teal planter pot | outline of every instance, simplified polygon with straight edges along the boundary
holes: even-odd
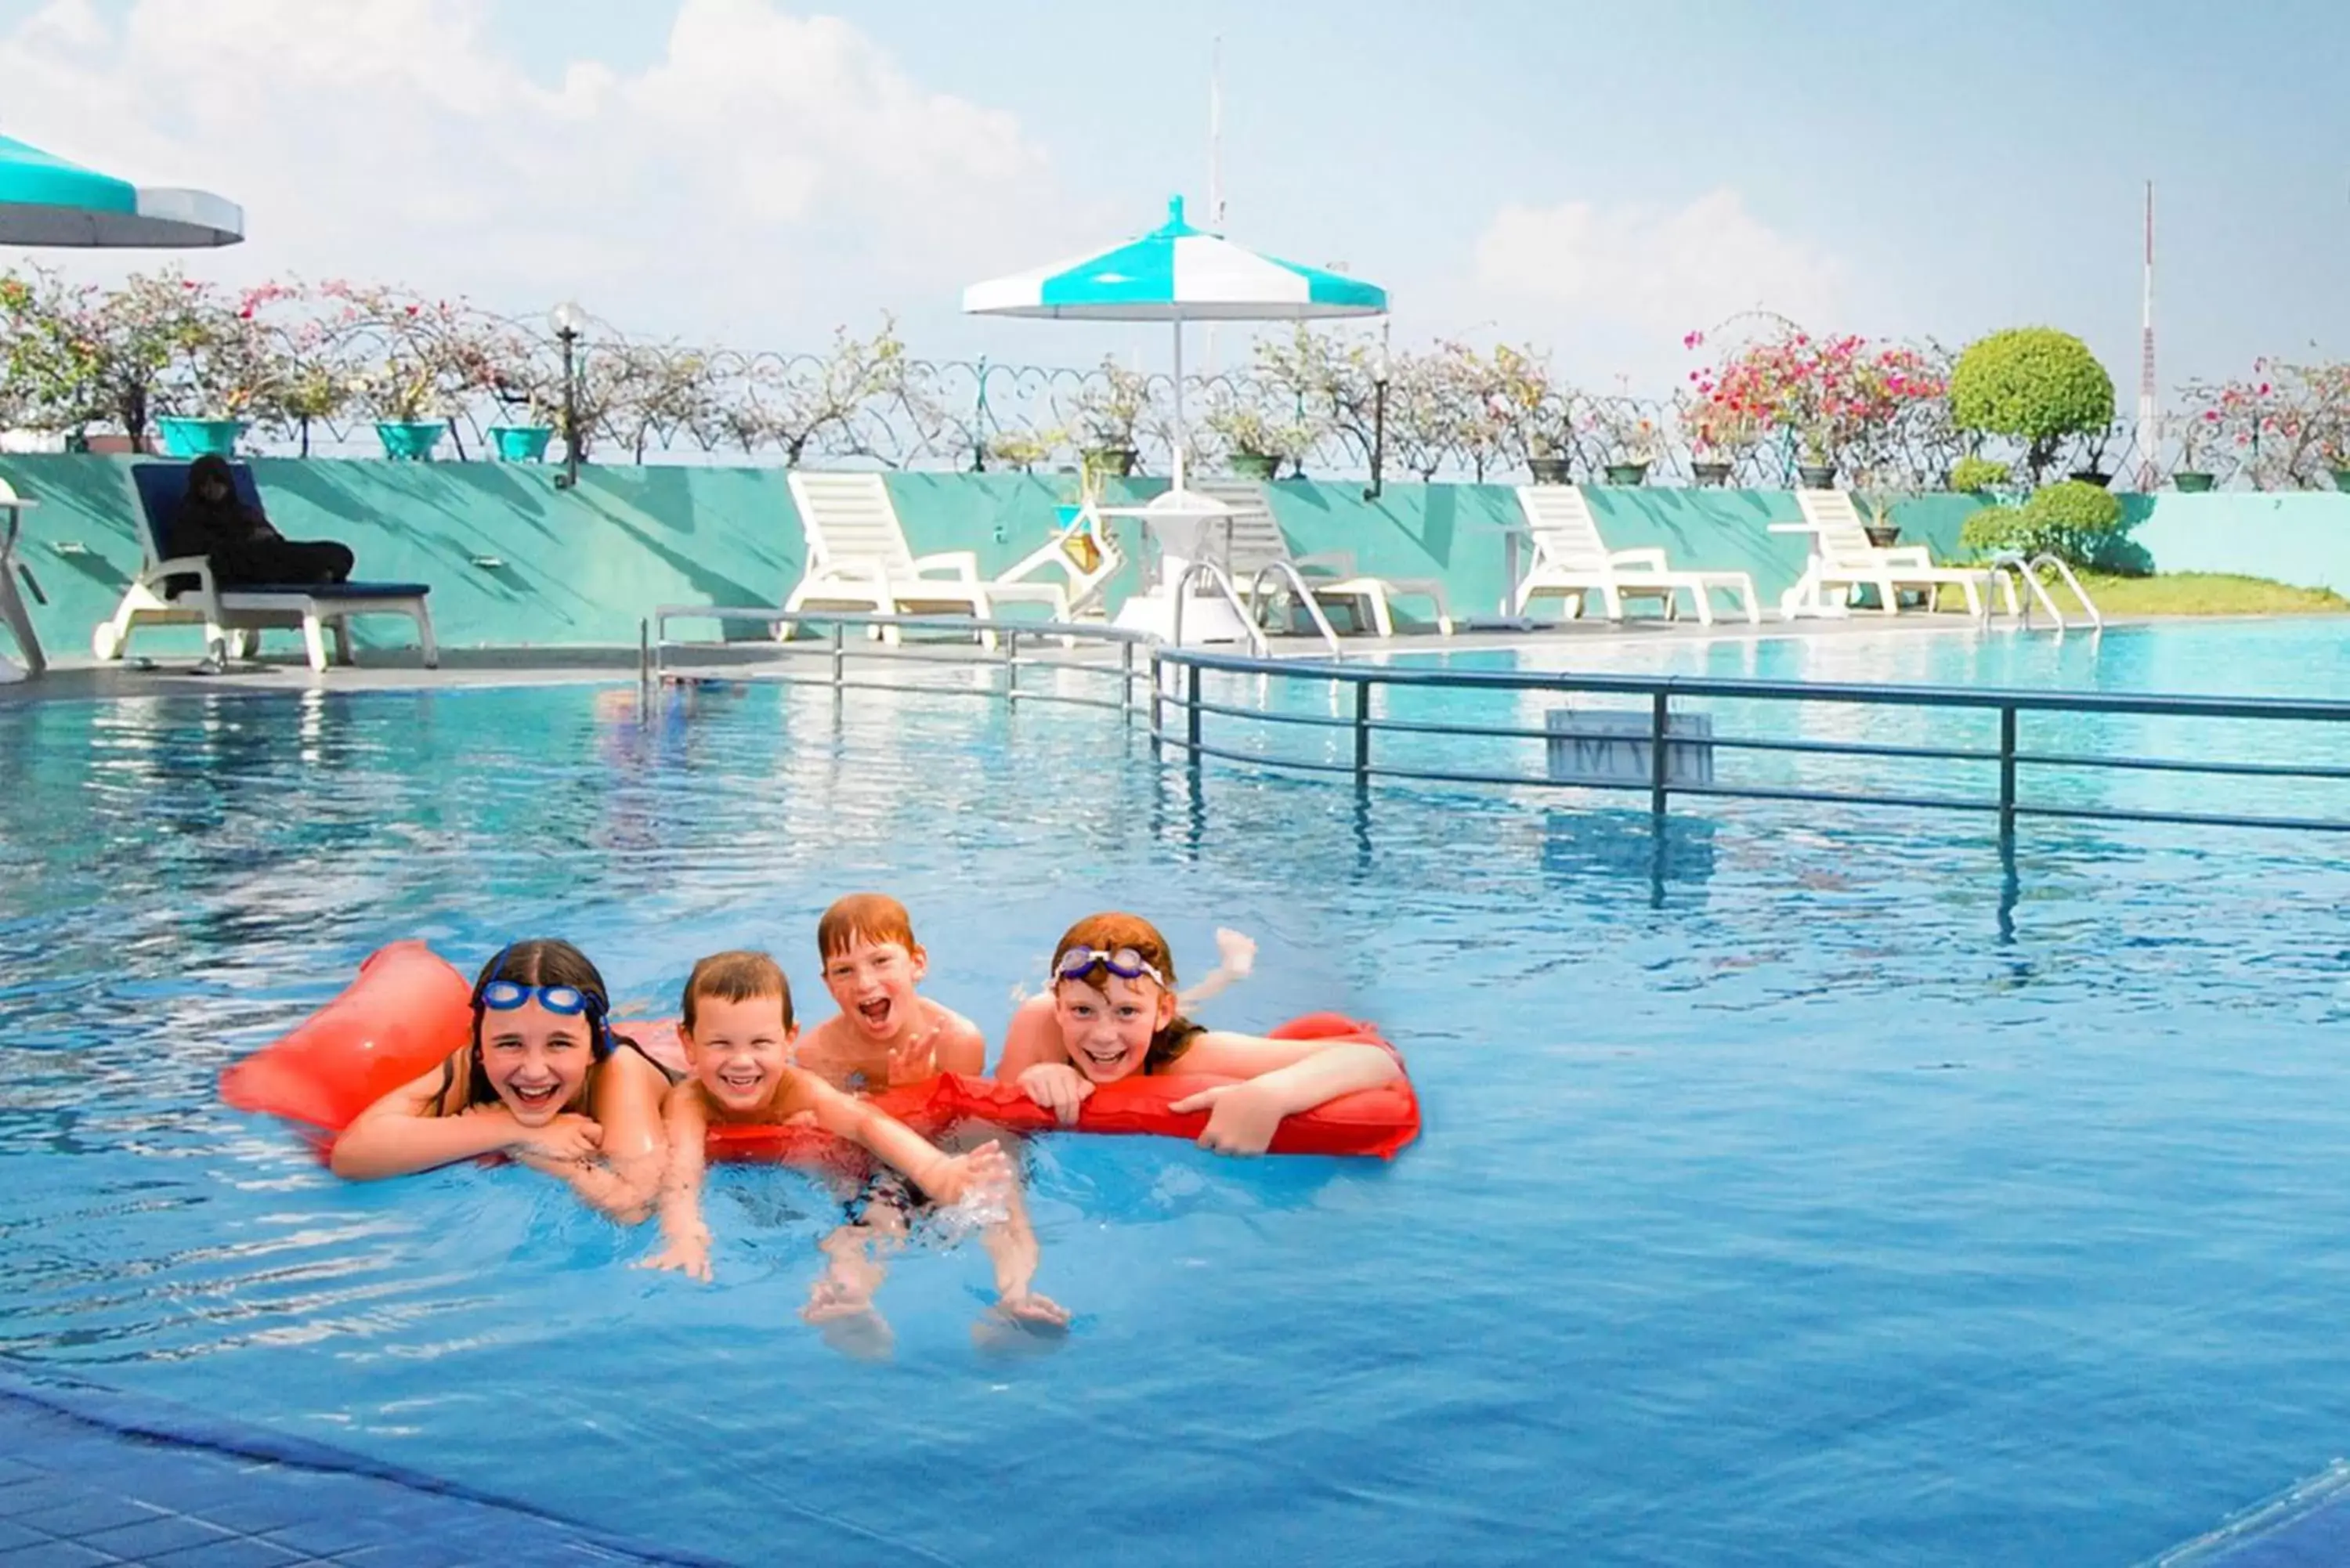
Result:
[[[551,426],[492,426],[489,431],[498,459],[510,462],[532,462],[543,461],[554,432]]]
[[[2207,493],[2214,488],[2215,476],[2212,472],[2195,471],[2178,471],[2172,475],[2176,489],[2182,493]]]
[[[379,421],[375,426],[388,458],[414,461],[428,460],[448,428],[445,421]]]
[[[232,419],[199,419],[163,415],[156,420],[167,456],[190,459],[205,455],[234,456],[236,441],[250,428],[250,421]]]
[[[1272,481],[1282,460],[1276,456],[1239,452],[1228,454],[1227,462],[1232,473],[1237,477],[1263,482]]]
[[[1647,462],[1607,463],[1604,468],[1606,483],[1610,486],[1633,487],[1643,485],[1648,466]]]

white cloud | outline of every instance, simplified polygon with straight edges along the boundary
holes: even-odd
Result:
[[[191,271],[231,280],[285,275],[393,281],[521,309],[571,295],[620,324],[789,347],[893,305],[952,303],[962,284],[1049,254],[1075,225],[1045,155],[1011,113],[924,87],[849,23],[786,14],[772,0],[682,0],[662,58],[639,72],[577,59],[548,78],[498,53],[472,0],[140,0],[116,23],[86,0],[54,0],[0,39],[8,133],[143,183],[201,185],[245,206],[248,244],[188,263]],[[109,262],[54,253],[40,259],[96,275]],[[119,269],[170,259],[148,254],[110,263]]]
[[[1736,192],[1719,188],[1677,208],[1648,205],[1603,207],[1583,201],[1545,207],[1513,204],[1502,208],[1475,242],[1473,275],[1484,313],[1505,320],[1541,325],[1572,347],[1578,342],[1652,373],[1679,352],[1681,335],[1759,306],[1802,320],[1830,324],[1846,300],[1846,269],[1834,254],[1773,229],[1749,213]]]

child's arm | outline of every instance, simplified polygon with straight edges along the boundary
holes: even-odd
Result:
[[[1040,1260],[1040,1249],[1016,1183],[1006,1189],[1006,1217],[1001,1223],[986,1226],[981,1240],[993,1264],[998,1311],[1005,1319],[1035,1328],[1058,1329],[1066,1327],[1070,1315],[1066,1308],[1031,1288]]]
[[[1315,1107],[1341,1096],[1388,1082],[1403,1075],[1398,1057],[1379,1045],[1344,1040],[1282,1040],[1211,1032],[1197,1037],[1177,1064],[1175,1071],[1242,1078],[1247,1081],[1210,1087],[1170,1105],[1170,1112],[1209,1109],[1210,1119],[1199,1140],[1201,1147],[1225,1153],[1249,1155],[1263,1153],[1283,1117]]]
[[[683,1272],[704,1282],[712,1277],[709,1257],[710,1234],[699,1210],[699,1195],[705,1169],[706,1110],[698,1085],[690,1080],[672,1086],[666,1099],[663,1119],[668,1139],[666,1172],[661,1183],[658,1213],[664,1247],[641,1266]]]
[[[1069,1064],[1050,993],[1024,1001],[1008,1025],[1004,1051],[993,1075],[995,1082],[1014,1082],[1035,1103],[1054,1112],[1062,1126],[1075,1125],[1082,1102],[1093,1093],[1093,1085]]]
[[[542,1128],[524,1129],[503,1105],[473,1108],[462,1116],[445,1116],[432,1114],[444,1077],[437,1068],[381,1097],[354,1120],[335,1141],[328,1164],[337,1176],[354,1180],[370,1180],[409,1174],[491,1154],[529,1151],[546,1158],[577,1159],[594,1156],[602,1134],[597,1123],[585,1116],[565,1113]]]
[[[910,1178],[938,1203],[954,1204],[968,1191],[981,1186],[1010,1184],[1010,1159],[993,1140],[966,1155],[950,1156],[868,1102],[845,1096],[811,1075],[802,1075],[800,1105],[814,1111],[817,1125],[837,1135],[858,1143]]]

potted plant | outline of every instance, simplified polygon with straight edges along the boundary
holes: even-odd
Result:
[[[986,439],[985,454],[997,462],[1007,464],[1022,472],[1031,472],[1037,464],[1046,462],[1063,441],[1063,432],[1056,431],[1014,430],[994,431]],[[1087,472],[1095,472],[1092,453],[1082,457]],[[1122,463],[1118,472],[1127,472]]]
[[[1148,378],[1106,357],[1098,372],[1087,376],[1069,411],[1081,454],[1101,473],[1123,477],[1133,472],[1139,460],[1138,429],[1151,409],[1151,399]]]
[[[411,298],[387,287],[329,284],[320,292],[344,303],[336,327],[352,340],[371,339],[377,356],[359,382],[358,401],[372,416],[387,457],[411,460],[428,459],[451,427],[447,411],[464,393],[496,385],[497,368],[489,339],[463,303]]]
[[[1603,452],[1603,472],[1609,485],[1636,486],[1644,483],[1646,472],[1655,458],[1659,434],[1655,421],[1627,392],[1614,397],[1589,400],[1586,428],[1600,441]]]
[[[2022,327],[1996,332],[1970,345],[1959,357],[1947,386],[1951,416],[1958,430],[1970,436],[2002,436],[2022,444],[2024,475],[2036,487],[2069,439],[2111,429],[2115,416],[2114,387],[2110,376],[2080,338],[2050,327]]]
[[[1243,404],[1227,403],[1211,410],[1203,422],[1206,428],[1221,439],[1225,446],[1224,462],[1236,476],[1262,481],[1275,479],[1284,462],[1294,462],[1304,452],[1296,427],[1277,424],[1267,420],[1258,410]]]
[[[2113,474],[2105,467],[2105,453],[2117,429],[2116,425],[2109,423],[2084,436],[2082,467],[2071,471],[2070,478],[2103,488],[2110,486]]]
[[[272,286],[249,291],[233,306],[212,298],[208,288],[198,287],[189,295],[190,316],[181,345],[180,377],[164,396],[199,412],[159,414],[157,423],[167,455],[189,458],[208,454],[233,456],[237,441],[252,427],[258,410],[282,386],[287,368],[260,315],[261,306],[277,296]]]
[[[2170,477],[2177,491],[2189,493],[2210,492],[2215,487],[2216,475],[2207,465],[2210,448],[2219,438],[2221,415],[2217,408],[2207,408],[2192,414],[2180,424],[2180,461]]]
[[[1754,445],[1760,435],[1759,423],[1752,412],[1731,405],[1712,395],[1719,389],[1705,382],[1695,400],[1681,399],[1678,420],[1691,449],[1691,477],[1697,485],[1726,486],[1739,460]]]

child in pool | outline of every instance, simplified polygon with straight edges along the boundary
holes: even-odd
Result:
[[[862,893],[837,899],[818,920],[817,940],[824,978],[839,1012],[811,1031],[795,1054],[795,1062],[847,1093],[871,1092],[950,1072],[980,1077],[985,1068],[985,1040],[974,1023],[915,990],[927,972],[927,958],[901,903],[882,894]],[[871,1314],[873,1295],[887,1274],[880,1255],[901,1245],[921,1200],[891,1173],[883,1172],[849,1203],[847,1224],[826,1240],[837,1269],[812,1297],[806,1312],[813,1322],[847,1314]],[[1007,1218],[981,1234],[996,1271],[998,1320],[1015,1328],[1051,1331],[1066,1325],[1067,1312],[1030,1287],[1041,1258],[1017,1185],[1007,1189]],[[973,1135],[951,1128],[941,1142],[951,1148]]]
[[[693,1075],[672,1088],[664,1109],[671,1147],[660,1211],[665,1246],[647,1265],[709,1279],[709,1233],[698,1209],[707,1127],[712,1121],[761,1126],[808,1121],[868,1148],[905,1174],[932,1200],[952,1204],[980,1188],[1009,1192],[1014,1183],[1012,1161],[993,1140],[963,1155],[945,1153],[868,1103],[844,1095],[787,1060],[796,1034],[787,982],[779,967],[764,953],[733,951],[699,961],[684,988],[680,1032]],[[808,1316],[818,1323],[869,1314],[870,1290],[840,1249],[827,1242],[834,1265],[818,1285]],[[837,1309],[818,1313],[817,1303]]]
[[[481,970],[473,990],[472,1039],[434,1070],[387,1094],[359,1116],[334,1143],[330,1167],[338,1175],[359,1181],[405,1174],[497,1153],[564,1179],[590,1205],[628,1224],[646,1218],[658,1193],[664,1152],[660,1110],[670,1077],[627,1037],[614,1035],[606,1024],[609,994],[597,968],[568,942],[543,940],[511,943]]]
[[[950,1072],[976,1076],[984,1073],[985,1041],[973,1023],[916,991],[927,972],[927,953],[913,935],[908,912],[896,899],[867,892],[841,898],[823,913],[816,932],[823,979],[839,1012],[810,1031],[798,1048],[795,1061],[845,1092],[871,1092]]]
[[[1012,1021],[995,1078],[1015,1083],[1034,1100],[1070,1125],[1096,1085],[1139,1074],[1194,1074],[1243,1080],[1205,1088],[1171,1104],[1173,1111],[1209,1110],[1200,1146],[1235,1156],[1262,1154],[1284,1117],[1400,1076],[1399,1061],[1382,1046],[1342,1040],[1282,1040],[1205,1029],[1181,1016],[1180,995],[1169,945],[1154,926],[1136,915],[1107,911],[1081,919],[1064,935],[1054,952],[1049,992],[1024,1002]]]

